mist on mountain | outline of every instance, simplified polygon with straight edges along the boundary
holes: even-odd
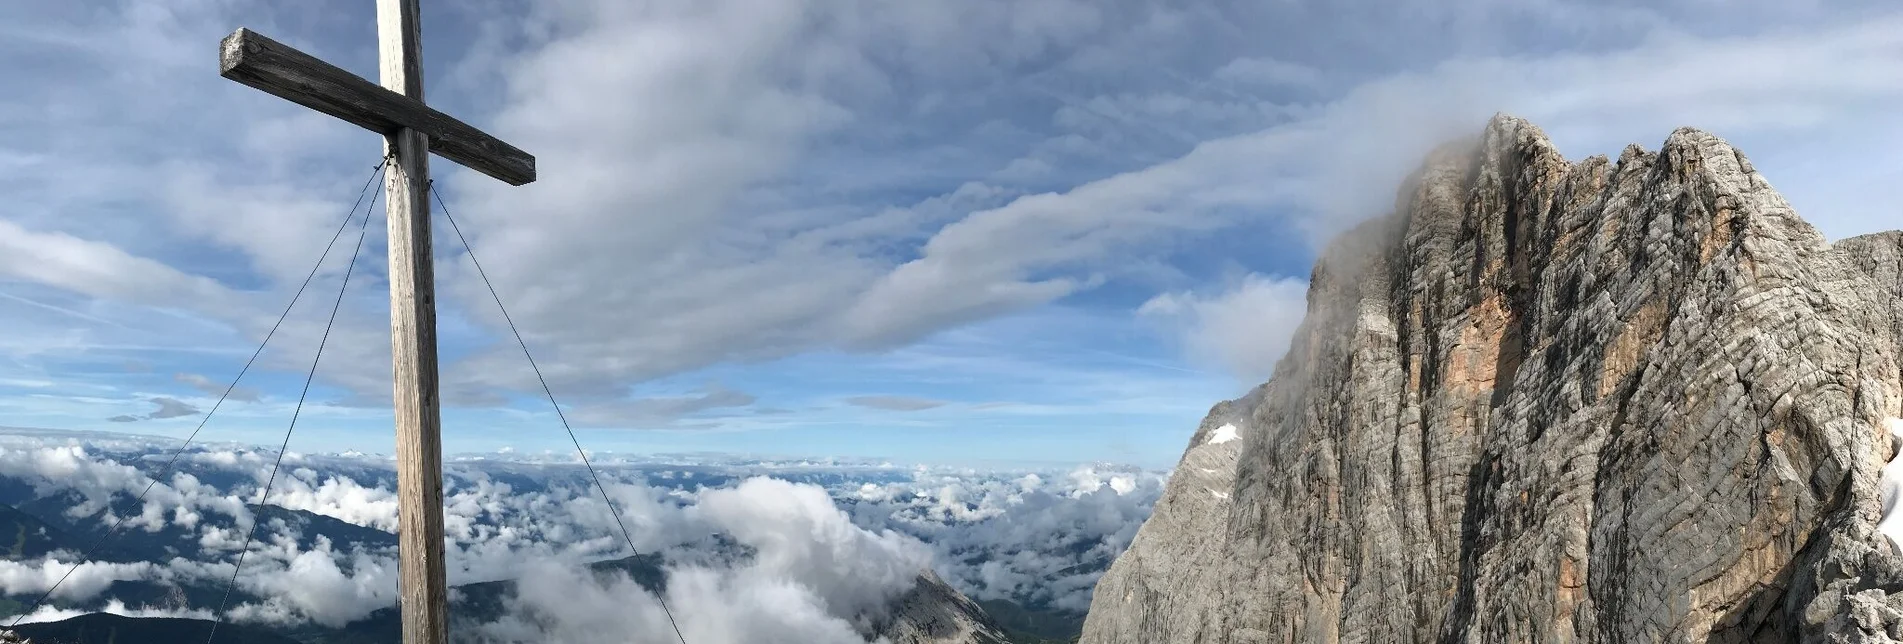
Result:
[[[940,578],[959,592],[1004,608],[1013,619],[1079,624],[1096,578],[1130,539],[1162,488],[1166,473],[1099,464],[1051,471],[987,471],[849,462],[815,464],[739,459],[600,459],[604,483],[638,551],[653,554],[653,579],[600,565],[629,557],[628,540],[579,465],[503,454],[451,459],[445,489],[449,583],[483,601],[457,604],[459,634],[485,641],[562,641],[606,628],[661,642],[673,638],[662,599],[694,642],[863,642],[891,623],[904,598]],[[0,562],[0,589],[16,612],[58,582],[58,591],[22,621],[41,624],[97,611],[129,616],[211,618],[252,524],[258,525],[225,617],[231,621],[287,633],[338,635],[384,627],[396,598],[396,506],[391,462],[381,455],[289,453],[262,512],[254,506],[275,454],[234,445],[189,449],[139,504],[133,500],[164,467],[170,446],[137,439],[18,433],[0,438],[0,501],[21,536],[12,555]],[[80,563],[82,551],[122,517],[123,526],[92,559]]]

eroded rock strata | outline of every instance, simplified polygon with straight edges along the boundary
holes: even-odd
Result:
[[[1830,243],[1797,215],[1741,153],[1713,134],[1680,128],[1655,153],[1632,145],[1618,157],[1567,161],[1535,125],[1500,115],[1475,139],[1442,146],[1402,190],[1395,212],[1342,236],[1313,268],[1306,321],[1270,381],[1241,399],[1218,405],[1196,433],[1154,514],[1097,587],[1082,641],[1088,644],[1311,642],[1878,642],[1903,640],[1903,554],[1875,528],[1885,507],[1878,478],[1897,447],[1885,424],[1903,414],[1903,233],[1889,232]]]

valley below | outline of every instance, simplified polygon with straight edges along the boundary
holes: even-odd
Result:
[[[1039,472],[982,472],[845,461],[783,462],[710,456],[609,459],[602,471],[642,554],[631,557],[607,510],[577,464],[479,454],[452,461],[448,489],[453,640],[461,642],[580,641],[596,631],[629,632],[647,642],[674,637],[656,599],[663,597],[694,640],[1014,644],[1073,641],[1081,628],[1090,587],[1130,538],[1160,491],[1165,473],[1099,465]],[[0,436],[0,505],[2,612],[18,616],[57,582],[59,587],[17,629],[36,642],[168,641],[204,638],[223,605],[217,641],[327,644],[397,640],[394,474],[383,456],[292,454],[262,511],[252,505],[270,464],[267,454],[234,445],[191,450],[156,484],[170,451],[140,437],[20,430]],[[228,599],[224,591],[252,522],[260,526]],[[95,542],[105,544],[75,567]],[[144,504],[134,499],[150,483]]]

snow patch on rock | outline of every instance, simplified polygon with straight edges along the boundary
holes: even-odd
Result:
[[[1882,516],[1877,525],[1878,532],[1888,537],[1899,549],[1903,549],[1903,513],[1897,512],[1899,501],[1903,499],[1903,449],[1899,449],[1884,468],[1879,479],[1882,507]],[[1903,418],[1892,418],[1885,421],[1886,427],[1895,441],[1894,444],[1903,448]]]
[[[1234,424],[1225,424],[1214,431],[1206,443],[1212,445],[1225,443],[1239,438],[1239,432],[1237,428]]]

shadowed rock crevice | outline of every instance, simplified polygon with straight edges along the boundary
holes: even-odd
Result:
[[[1244,399],[1217,406],[1196,434],[1155,513],[1098,586],[1082,640],[1087,643],[1228,642],[1876,642],[1903,635],[1903,557],[1874,527],[1881,512],[1877,478],[1893,446],[1881,423],[1903,411],[1903,232],[1829,242],[1798,217],[1741,153],[1713,134],[1681,127],[1655,153],[1631,145],[1615,160],[1597,156],[1569,163],[1531,123],[1499,115],[1477,137],[1438,147],[1402,187],[1394,213],[1359,226],[1330,245],[1313,270],[1306,318],[1271,380]],[[1239,441],[1211,442],[1212,430],[1239,427]]]

